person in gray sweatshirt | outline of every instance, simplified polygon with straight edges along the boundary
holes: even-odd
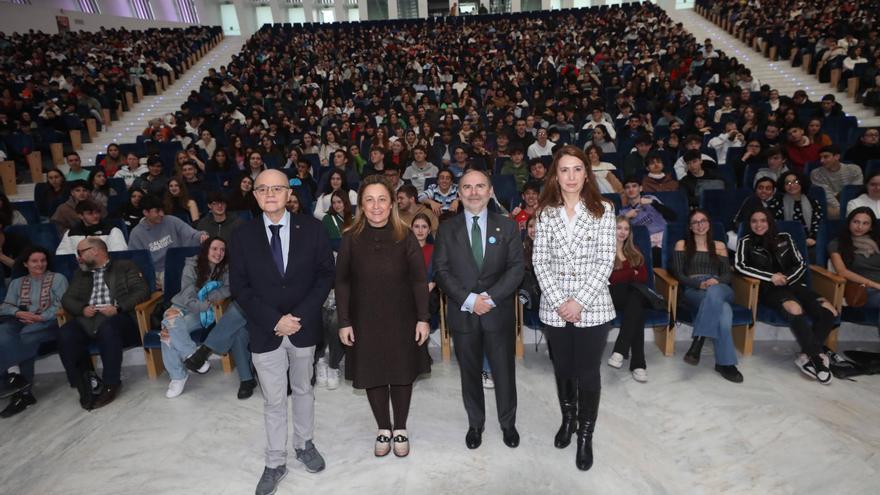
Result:
[[[130,250],[149,250],[156,272],[157,288],[161,288],[164,275],[165,258],[168,248],[198,246],[210,236],[205,232],[196,230],[182,220],[174,216],[165,216],[161,198],[154,196],[146,196],[141,201],[144,217],[131,232],[128,246]]]

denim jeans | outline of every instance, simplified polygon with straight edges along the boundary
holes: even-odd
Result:
[[[39,345],[43,342],[54,340],[57,336],[58,329],[56,319],[27,325],[11,316],[0,319],[0,375],[5,375],[8,368],[16,365],[20,367],[21,375],[29,381],[33,381],[34,373],[34,361],[37,355]]]
[[[880,290],[871,288],[867,288],[867,292],[868,296],[867,302],[865,303],[865,307],[870,308],[880,308]],[[878,326],[880,326],[880,322],[878,322]]]
[[[251,357],[247,347],[249,342],[246,326],[246,320],[237,304],[233,302],[227,308],[223,315],[210,332],[203,344],[216,353],[230,352],[235,361],[240,380],[244,381],[253,379],[253,374],[251,368]],[[171,378],[175,380],[183,379],[188,371],[182,362],[196,350],[197,345],[192,339],[190,332],[201,328],[200,318],[198,313],[187,312],[181,308],[175,308],[183,314],[171,319],[164,319],[163,324],[170,334],[170,342],[162,342],[162,353],[163,363]]]
[[[685,288],[684,295],[685,302],[693,309],[697,309],[696,315],[693,322],[693,337],[707,337],[712,339],[715,351],[716,365],[737,365],[737,358],[731,332],[733,317],[731,303],[733,302],[734,294],[732,288],[728,285],[720,283],[704,289]]]

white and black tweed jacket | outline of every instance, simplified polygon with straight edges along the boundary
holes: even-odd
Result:
[[[563,327],[567,324],[556,311],[569,297],[575,300],[584,307],[579,321],[573,324],[578,327],[596,326],[613,320],[616,314],[608,287],[616,253],[615,216],[613,205],[604,201],[605,212],[601,218],[595,218],[582,204],[578,205],[576,223],[570,235],[561,215],[565,214],[564,207],[546,207],[537,221],[532,263],[542,292],[539,314],[540,320],[548,326]]]

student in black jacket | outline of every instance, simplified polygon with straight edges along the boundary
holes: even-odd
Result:
[[[804,278],[808,268],[799,250],[788,233],[777,231],[772,215],[767,209],[758,209],[751,214],[745,235],[738,241],[735,259],[735,270],[741,274],[760,280],[759,301],[779,312],[790,324],[802,352],[794,362],[802,372],[824,384],[829,384],[832,377],[827,356],[823,351],[823,345],[832,329],[837,312],[831,302],[822,297],[806,286]]]

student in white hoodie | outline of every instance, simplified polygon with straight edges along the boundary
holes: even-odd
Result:
[[[123,165],[119,168],[113,178],[123,178],[127,188],[130,188],[136,179],[149,171],[148,167],[144,164],[141,164],[140,160],[135,153],[129,152],[126,156]]]

